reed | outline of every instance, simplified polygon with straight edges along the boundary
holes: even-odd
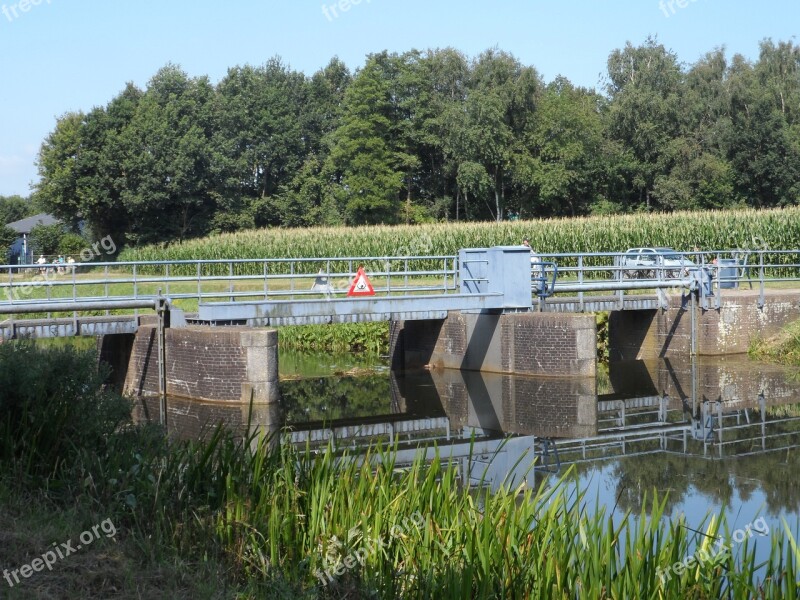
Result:
[[[461,466],[439,458],[399,465],[395,448],[376,445],[355,456],[329,447],[321,452],[297,448],[254,431],[243,439],[218,426],[196,442],[170,442],[158,429],[115,423],[92,370],[74,368],[74,376],[47,368],[68,366],[62,350],[37,350],[28,346],[0,345],[0,404],[6,407],[19,396],[30,409],[22,415],[30,422],[20,430],[5,421],[3,450],[15,449],[17,460],[0,460],[0,478],[13,483],[20,455],[43,477],[37,483],[53,506],[86,503],[113,520],[122,535],[135,539],[145,559],[226,566],[221,586],[247,597],[322,598],[364,597],[375,598],[798,598],[798,550],[792,531],[772,531],[769,538],[754,538],[662,578],[664,571],[699,550],[707,550],[716,537],[731,538],[724,519],[711,515],[699,526],[664,515],[665,498],[653,494],[638,514],[615,515],[575,490],[578,482],[570,472],[554,485],[529,487],[513,481],[493,491],[464,485]],[[52,396],[68,404],[84,400],[76,409],[66,411],[48,433],[21,440],[26,433],[44,431]],[[71,433],[68,450],[53,464],[50,436]],[[20,385],[40,385],[22,364],[38,364],[43,393],[27,394]],[[768,545],[768,559],[757,560],[755,543]],[[94,435],[80,436],[77,427],[88,427]],[[46,386],[64,380],[63,390]]]

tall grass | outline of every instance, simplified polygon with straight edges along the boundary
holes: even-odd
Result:
[[[779,362],[784,364],[793,365],[800,365],[800,321],[795,321],[787,326],[778,334],[770,338],[756,340],[751,346],[749,350],[750,356],[757,359]]]
[[[373,355],[382,354],[387,354],[389,349],[389,322],[366,322],[364,323],[349,323],[334,325],[320,325],[286,326],[278,328],[280,348],[299,351],[330,352],[362,352]]]
[[[150,493],[144,506],[174,508],[161,521],[162,535],[187,541],[185,522],[194,521],[194,535],[186,548],[215,549],[230,567],[231,577],[252,582],[282,582],[289,597],[464,598],[774,598],[797,598],[797,563],[800,558],[790,533],[772,532],[770,557],[764,565],[757,562],[754,544],[749,538],[734,552],[726,552],[662,579],[662,570],[681,561],[719,536],[729,539],[724,521],[711,515],[696,534],[682,519],[670,520],[663,515],[665,500],[653,496],[646,511],[615,519],[600,506],[591,506],[583,495],[569,494],[566,479],[553,487],[533,489],[505,487],[492,493],[467,489],[459,479],[459,469],[436,458],[429,465],[420,460],[403,469],[396,467],[392,449],[373,447],[362,461],[327,450],[322,455],[253,439],[238,444],[218,429],[206,444],[187,444],[169,454],[167,460],[148,465],[141,472],[162,483],[159,494]],[[181,507],[174,498],[195,499]]]
[[[726,531],[725,522],[711,515],[696,534],[680,519],[666,518],[663,498],[652,497],[642,513],[614,517],[579,494],[571,494],[568,478],[555,486],[532,489],[507,486],[493,492],[463,486],[460,467],[438,459],[399,466],[393,448],[373,447],[362,457],[299,449],[253,434],[243,440],[218,427],[200,441],[170,443],[157,430],[122,425],[109,433],[95,377],[83,369],[78,382],[65,386],[63,399],[83,403],[48,431],[54,436],[66,434],[100,414],[99,437],[74,435],[59,468],[43,462],[50,474],[44,490],[60,489],[61,502],[89,502],[113,520],[122,535],[135,537],[146,557],[173,556],[185,562],[221,561],[227,567],[224,583],[255,597],[319,598],[777,598],[798,598],[798,550],[790,532],[773,531],[768,543],[771,552],[763,565],[757,561],[753,541],[746,539],[737,552],[722,554],[662,580],[659,570],[672,565]],[[8,393],[6,386],[33,385],[17,368],[23,363],[63,366],[60,350],[31,352],[31,348],[2,346],[0,371],[6,375],[0,393]],[[34,420],[20,431],[8,426],[2,431],[8,447],[20,447],[19,435],[45,427],[47,396],[35,395],[30,402],[46,405],[26,413]],[[38,436],[30,440],[42,450],[27,450],[32,463],[51,456],[47,451],[53,440]],[[64,372],[38,371],[48,381],[60,381]],[[9,479],[14,474],[3,461],[0,476]]]

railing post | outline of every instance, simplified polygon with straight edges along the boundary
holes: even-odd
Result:
[[[584,284],[584,275],[583,271],[584,265],[584,258],[582,254],[578,258],[578,280],[579,284]],[[579,292],[578,296],[579,298],[579,308],[580,312],[585,312],[584,296],[584,292]]]
[[[765,304],[765,288],[764,265],[764,251],[760,249],[759,254],[759,294],[758,307],[763,308]]]
[[[690,348],[690,353],[692,357],[695,357],[697,353],[697,327],[696,318],[697,320],[696,312],[697,304],[695,292],[690,291],[691,303],[691,308],[690,323],[691,327],[690,340],[691,347]],[[700,287],[702,287],[702,282],[700,282]]]
[[[229,298],[230,302],[235,302],[234,289],[234,279],[233,281],[234,274],[233,261],[229,261],[229,280],[228,284],[230,296]]]
[[[156,307],[158,327],[157,326],[158,348],[158,363],[159,395],[160,423],[163,427],[167,428],[167,385],[166,362],[166,320],[168,317],[168,307],[166,299],[161,295],[161,289],[159,289]]]
[[[197,282],[197,291],[198,307],[202,300],[202,283],[201,285],[202,269],[201,263],[202,262],[198,261],[196,266]]]

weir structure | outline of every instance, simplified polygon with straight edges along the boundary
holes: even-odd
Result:
[[[0,313],[14,317],[0,323],[1,338],[97,334],[102,358],[115,366],[115,377],[130,394],[173,395],[218,402],[277,404],[277,334],[266,326],[391,320],[391,359],[394,368],[426,367],[554,377],[593,378],[596,372],[597,325],[592,311],[609,310],[609,346],[612,359],[743,353],[753,339],[769,335],[800,316],[800,291],[784,287],[800,278],[797,251],[753,253],[740,269],[720,252],[699,254],[685,268],[637,273],[622,263],[623,254],[560,254],[533,258],[526,246],[462,249],[457,256],[421,256],[267,260],[128,262],[68,265],[62,277],[40,277],[38,266],[4,266],[0,290]],[[360,266],[370,275],[376,296],[350,298],[345,294]],[[133,308],[134,314],[110,314]],[[155,317],[137,311],[154,309]],[[27,318],[45,312],[47,318]]]

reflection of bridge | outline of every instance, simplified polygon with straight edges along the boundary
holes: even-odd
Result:
[[[496,486],[508,480],[521,481],[538,472],[560,472],[568,465],[590,463],[615,458],[670,454],[710,459],[772,452],[800,447],[800,382],[793,382],[784,369],[736,361],[679,363],[666,361],[648,364],[638,363],[612,366],[610,388],[599,395],[585,382],[444,370],[394,378],[395,411],[392,418],[329,424],[311,423],[295,427],[293,441],[325,443],[333,441],[340,447],[355,448],[377,438],[398,443],[397,464],[408,464],[421,457],[429,461],[435,454],[459,465],[463,478]],[[419,415],[423,406],[429,410],[425,416]]]

